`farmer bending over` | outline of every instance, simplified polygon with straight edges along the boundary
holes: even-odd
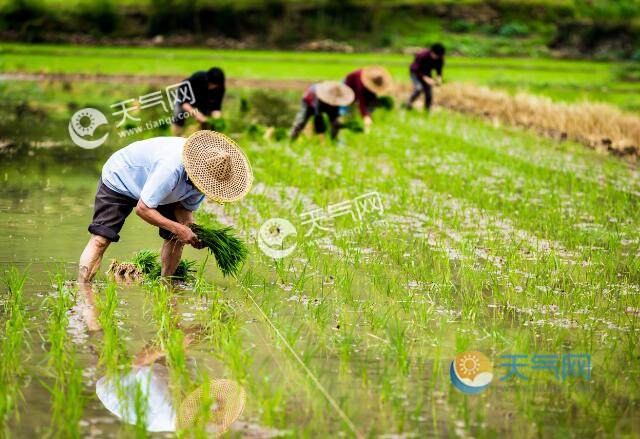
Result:
[[[386,94],[391,91],[392,85],[392,79],[390,74],[384,67],[376,66],[370,66],[352,72],[346,76],[344,83],[352,89],[355,95],[355,101],[357,101],[360,114],[363,119],[365,127],[365,132],[368,132],[372,122],[371,115],[378,101],[378,97]]]
[[[196,248],[203,247],[188,225],[193,222],[192,214],[199,206],[205,197],[217,202],[232,202],[243,198],[251,187],[252,173],[248,160],[242,151],[233,141],[218,133],[211,131],[197,131],[187,139],[179,137],[159,137],[135,142],[113,154],[104,165],[95,200],[93,220],[88,229],[91,237],[80,258],[78,280],[81,285],[90,282],[96,274],[105,251],[111,242],[117,242],[127,216],[134,210],[143,220],[159,228],[160,235],[164,240],[161,252],[162,276],[173,276],[181,257],[183,246],[189,244]]]
[[[439,43],[435,43],[430,48],[419,51],[416,55],[413,62],[410,66],[410,75],[414,89],[408,100],[406,107],[411,109],[416,99],[424,92],[425,102],[424,107],[426,111],[430,110],[432,103],[432,87],[442,82],[442,71],[444,63],[445,47]],[[432,79],[432,70],[436,71],[437,76]]]
[[[323,136],[326,129],[324,114],[328,116],[331,126],[331,138],[335,139],[340,128],[339,117],[340,107],[348,106],[354,101],[354,92],[346,85],[336,81],[324,81],[310,86],[306,91],[303,97],[301,107],[295,119],[291,132],[291,140],[295,140],[300,134],[311,117],[314,117],[314,124],[315,132],[321,136]]]
[[[200,129],[206,129],[209,115],[218,120],[221,116],[221,110],[222,102],[225,92],[225,74],[220,68],[214,67],[207,71],[198,71],[184,81],[184,83],[177,91],[176,101],[174,105],[174,109],[172,121],[172,130],[175,135],[181,135],[186,121],[189,117],[193,117],[200,125]]]

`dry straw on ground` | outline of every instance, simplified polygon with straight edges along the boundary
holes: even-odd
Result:
[[[490,118],[502,123],[534,129],[546,135],[563,139],[576,140],[596,149],[603,150],[634,160],[638,157],[640,149],[640,118],[629,113],[625,113],[610,105],[597,103],[582,103],[570,104],[553,102],[550,98],[521,93],[514,95],[470,84],[450,83],[435,90],[435,103],[446,108]]]

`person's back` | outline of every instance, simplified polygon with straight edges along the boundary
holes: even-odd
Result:
[[[182,153],[186,139],[179,137],[157,137],[135,142],[115,152],[107,161],[103,167],[102,174],[102,180],[110,189],[134,199],[140,199],[144,188],[149,178],[155,175],[162,176],[169,186],[175,183],[171,188],[167,188],[169,191],[173,189],[184,173],[184,167],[182,163]]]

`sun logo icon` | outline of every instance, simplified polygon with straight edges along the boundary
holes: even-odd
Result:
[[[473,394],[479,393],[488,387],[493,378],[493,366],[490,360],[483,354],[477,351],[467,351],[455,357],[450,366],[450,372],[451,380],[455,387],[464,393]]]

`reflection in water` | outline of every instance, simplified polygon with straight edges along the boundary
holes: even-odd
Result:
[[[126,374],[110,378],[101,377],[96,384],[96,394],[105,407],[124,422],[131,424],[137,424],[136,404],[144,403],[145,409],[143,423],[149,432],[169,432],[193,426],[198,416],[202,416],[205,410],[208,417],[207,431],[222,434],[243,412],[245,401],[245,390],[235,381],[221,379],[212,381],[207,385],[201,386],[183,398],[176,409],[170,389],[168,367],[155,363],[149,366],[134,367]]]
[[[127,424],[142,425],[150,432],[171,432],[192,427],[199,421],[199,425],[205,425],[206,432],[218,435],[228,430],[232,423],[239,418],[244,409],[246,396],[245,390],[235,381],[224,379],[210,380],[186,395],[179,392],[172,392],[169,368],[161,361],[166,355],[162,348],[153,344],[147,344],[136,356],[131,367],[123,369],[128,371],[102,376],[96,383],[96,395],[106,409]],[[100,330],[99,322],[92,285],[88,283],[80,283],[78,291],[81,299],[81,314],[90,331]],[[194,342],[203,329],[199,324],[183,329],[185,348]]]

